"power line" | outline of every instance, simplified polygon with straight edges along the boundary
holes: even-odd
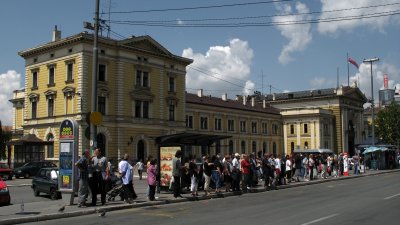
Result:
[[[399,5],[400,3],[390,3],[388,4],[384,4],[374,5],[359,7],[347,8],[331,10],[320,11],[316,11],[303,13],[291,13],[283,14],[267,15],[253,16],[239,17],[217,18],[194,19],[179,19],[180,22],[194,22],[215,21],[222,21],[235,20],[256,19],[268,18],[279,17],[295,16],[304,15],[309,15],[327,13],[350,11],[363,9],[374,8],[390,6]],[[177,22],[177,18],[173,20],[142,20],[120,21],[112,21],[115,22],[128,22],[149,23],[164,23]]]
[[[254,2],[242,3],[228,4],[216,5],[202,6],[190,7],[176,8],[158,9],[142,10],[122,11],[109,12],[109,13],[114,14],[121,14],[140,13],[158,12],[175,11],[196,10],[202,9],[221,8],[229,7],[244,6],[267,4],[285,2],[289,2],[294,0],[273,0],[271,1],[264,1]],[[106,14],[108,13],[104,13],[102,14]]]
[[[241,23],[225,23],[203,24],[193,24],[159,23],[137,22],[119,22],[113,21],[115,22],[111,22],[115,24],[128,25],[140,26],[159,27],[176,27],[187,28],[191,27],[191,28],[195,27],[200,28],[230,28],[253,27],[265,27],[274,26],[297,25],[311,24],[322,23],[335,22],[356,20],[376,18],[389,16],[396,15],[400,14],[400,10],[394,10],[396,11],[391,11],[375,13],[352,16],[336,17],[319,19],[301,20],[286,21],[276,22],[261,22],[257,23],[253,22]]]

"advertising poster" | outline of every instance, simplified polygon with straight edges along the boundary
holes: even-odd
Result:
[[[173,165],[172,164],[172,160],[174,157],[177,150],[181,150],[181,146],[175,146],[171,147],[160,147],[160,186],[165,187],[169,187],[172,177],[172,169]]]
[[[60,189],[71,189],[72,191],[73,179],[72,175],[73,173],[73,156],[72,152],[73,144],[72,142],[67,142],[65,143],[61,143],[61,150],[59,158],[60,167],[59,170],[61,182]]]

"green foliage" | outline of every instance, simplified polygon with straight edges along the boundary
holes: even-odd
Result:
[[[392,103],[391,105],[385,108],[378,112],[375,119],[376,129],[376,133],[379,138],[383,143],[397,145],[400,141],[400,106],[395,103]]]
[[[11,130],[6,130],[8,129],[3,130],[2,124],[0,119],[0,159],[5,159],[6,157],[6,143],[11,140],[12,135]]]

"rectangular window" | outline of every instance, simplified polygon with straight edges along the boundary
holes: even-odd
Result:
[[[278,133],[278,125],[274,124],[272,126],[272,133],[273,135],[277,135]]]
[[[148,72],[143,72],[143,82],[142,86],[145,87],[149,87],[149,77]]]
[[[304,124],[303,127],[304,125],[304,133],[307,134],[308,132],[308,124]]]
[[[102,115],[106,115],[106,97],[98,96],[98,113],[99,111]]]
[[[73,79],[73,63],[68,63],[67,66],[67,81],[72,81]]]
[[[145,87],[149,87],[149,73],[145,71],[137,70],[136,73],[136,86]]]
[[[135,117],[137,118],[141,118],[141,102],[140,100],[136,100],[135,103]]]
[[[139,69],[137,72],[136,70],[136,86],[141,86],[142,82],[142,73]]]
[[[31,114],[32,119],[36,119],[37,117],[37,102],[35,101],[30,103],[32,104],[31,105],[32,109]]]
[[[201,125],[201,129],[206,129],[204,130],[208,129],[208,118],[206,117],[201,117],[200,120]]]
[[[169,121],[175,121],[175,105],[172,103],[170,103],[169,106]]]
[[[105,82],[106,80],[106,65],[102,64],[99,64],[98,71],[98,81],[102,81]]]
[[[234,131],[234,120],[228,120],[228,131]]]
[[[37,88],[38,86],[37,87],[38,83],[38,73],[39,72],[35,71],[33,72],[32,73],[32,88]]]
[[[186,121],[186,127],[189,128],[193,128],[193,116],[186,115],[186,119],[185,117]]]
[[[257,122],[252,122],[252,133],[257,133]]]
[[[55,69],[54,67],[50,67],[49,70],[49,76],[48,85],[53,85],[51,86],[55,85]]]
[[[294,134],[294,125],[290,125],[290,134]]]
[[[54,116],[54,99],[48,99],[48,117],[50,117]]]
[[[222,130],[222,120],[220,118],[216,118],[215,121],[215,130],[219,131]]]
[[[169,90],[168,88],[169,92],[175,92],[175,78],[173,77],[169,77]]]
[[[262,132],[263,134],[267,134],[268,133],[267,129],[268,129],[267,123],[262,123]]]
[[[142,102],[143,112],[143,118],[147,118],[145,119],[149,118],[149,103],[148,101],[144,101]]]
[[[246,121],[240,121],[240,132],[246,132]]]

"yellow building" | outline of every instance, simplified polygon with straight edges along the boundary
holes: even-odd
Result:
[[[215,135],[226,135],[232,137],[216,142],[211,149],[206,149],[206,146],[192,148],[191,150],[193,155],[218,154],[222,155],[236,153],[256,153],[260,155],[266,153],[283,154],[282,119],[279,110],[268,105],[256,102],[254,98],[242,97],[236,100],[228,99],[226,94],[219,98],[204,95],[202,90],[199,90],[197,95],[188,93],[186,95],[186,126],[188,132],[201,133]]]
[[[349,152],[352,156],[355,150],[354,146],[363,143],[365,139],[363,112],[363,105],[368,100],[357,86],[352,87],[344,87],[305,91],[274,94],[264,96],[258,96],[258,100],[262,99],[266,100],[268,104],[281,110],[284,127],[285,152],[289,153],[294,149],[317,148],[328,148],[338,152]]]
[[[97,127],[97,143],[99,147],[105,150],[105,155],[114,159],[120,158],[121,154],[128,153],[134,158],[145,159],[150,153],[155,155],[158,150],[153,140],[158,136],[185,131],[185,84],[186,66],[190,64],[192,60],[174,55],[149,36],[132,37],[120,41],[104,38],[99,38],[99,56],[97,98],[97,108],[103,115],[103,123]],[[25,73],[25,89],[15,92],[12,101],[14,105],[14,131],[18,131],[20,135],[13,137],[18,138],[24,135],[33,134],[38,138],[47,142],[30,149],[15,146],[13,157],[16,165],[32,160],[50,160],[57,161],[59,152],[59,125],[65,119],[73,119],[79,122],[79,151],[89,148],[89,125],[86,118],[91,108],[91,91],[93,35],[85,32],[65,38],[61,38],[61,31],[55,30],[51,42],[19,52],[19,55],[25,59],[26,68]]]

